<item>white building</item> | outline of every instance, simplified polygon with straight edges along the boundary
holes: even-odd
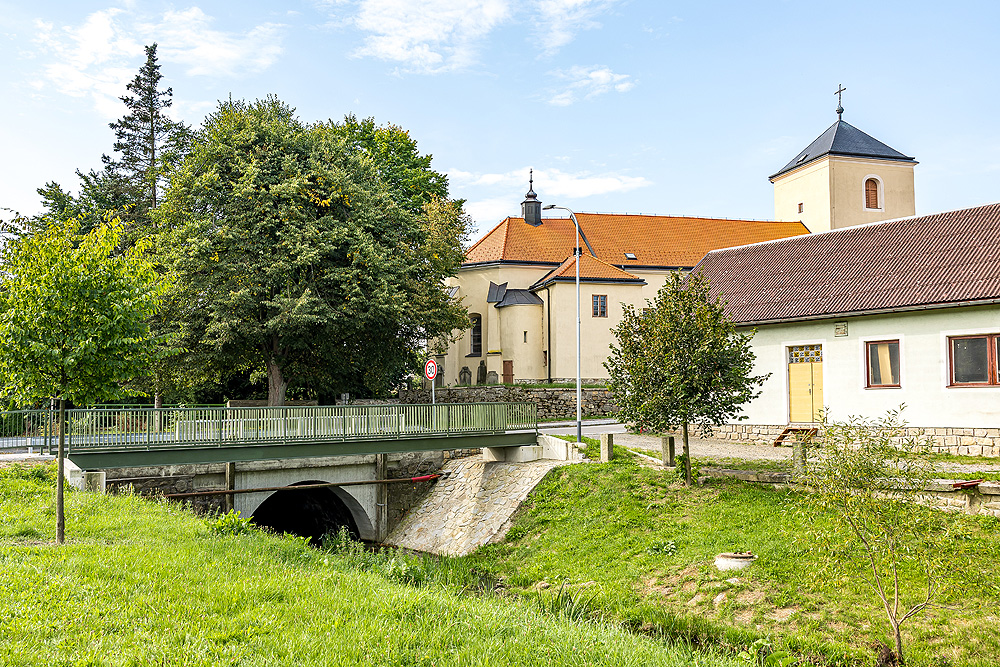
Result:
[[[855,415],[877,417],[905,403],[904,419],[934,437],[940,447],[957,453],[1000,457],[1000,203],[973,208],[884,222],[709,252],[695,268],[710,279],[713,292],[728,300],[727,312],[739,326],[757,328],[752,345],[757,358],[755,373],[770,373],[760,396],[746,407],[747,420],[722,428],[731,438],[768,441],[787,427],[813,424],[824,408],[832,421]]]

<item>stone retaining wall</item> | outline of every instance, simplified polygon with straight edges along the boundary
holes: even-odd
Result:
[[[531,388],[514,385],[479,385],[481,386],[441,388],[435,390],[435,398],[438,403],[471,403],[528,401],[538,405],[538,419],[576,419],[576,388]],[[618,410],[608,389],[584,388],[582,392],[582,405],[583,417],[611,415]],[[431,403],[430,389],[400,390],[398,399],[403,403]]]
[[[924,428],[910,427],[906,429],[908,436],[925,437],[931,441],[931,449],[935,452],[969,456],[1000,457],[1000,428]],[[770,445],[787,425],[730,424],[713,428],[713,438]]]
[[[957,489],[952,486],[957,480],[936,479],[931,481],[919,496],[919,502],[944,511],[959,512],[1000,517],[1000,482],[986,481],[973,488],[965,489]],[[702,483],[709,478],[731,478],[783,487],[797,483],[796,478],[791,474],[765,471],[741,470],[718,468],[702,468],[698,482]]]

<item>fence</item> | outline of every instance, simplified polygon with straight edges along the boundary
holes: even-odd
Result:
[[[68,451],[110,451],[243,445],[305,444],[343,441],[441,437],[537,429],[537,412],[534,403],[460,404],[234,408],[111,408],[67,410],[66,446]],[[56,446],[55,412],[47,411],[0,412],[0,426],[10,426],[0,434],[0,448],[46,447],[53,454]]]
[[[0,452],[6,452],[18,450],[25,450],[29,453],[48,450],[54,442],[53,436],[56,431],[55,424],[57,413],[47,410],[16,410],[0,412]]]

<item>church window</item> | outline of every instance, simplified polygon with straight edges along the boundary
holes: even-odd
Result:
[[[871,388],[894,387],[900,387],[899,339],[895,340],[877,341],[866,343],[868,372],[867,387]]]
[[[607,295],[593,295],[592,299],[593,317],[607,317]]]
[[[874,178],[868,178],[865,182],[865,209],[880,209],[880,185],[878,180]]]
[[[482,356],[482,319],[480,315],[470,315],[471,329],[471,334],[470,338],[471,342],[469,356]]]
[[[804,209],[804,203],[800,202],[799,204],[798,202],[798,213],[803,213]]]

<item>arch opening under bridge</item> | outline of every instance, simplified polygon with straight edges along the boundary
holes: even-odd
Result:
[[[317,545],[321,544],[323,536],[329,533],[335,533],[343,527],[357,540],[373,540],[376,536],[371,521],[361,504],[349,493],[337,487],[306,489],[294,489],[298,485],[323,484],[323,480],[305,480],[291,485],[288,489],[271,492],[250,515],[254,524],[281,533],[289,533],[308,538],[311,544]]]

